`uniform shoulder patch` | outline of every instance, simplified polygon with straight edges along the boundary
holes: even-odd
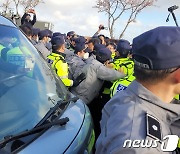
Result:
[[[151,137],[151,138],[160,140],[161,141],[162,139],[161,128],[160,121],[159,123],[158,119],[151,115],[147,113],[146,114],[147,131],[147,136]]]

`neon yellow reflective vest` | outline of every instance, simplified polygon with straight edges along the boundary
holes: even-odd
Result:
[[[115,58],[113,64],[113,68],[116,70],[122,69],[125,75],[126,74],[128,76],[132,75],[134,72],[134,63],[131,59],[127,58]]]
[[[178,100],[180,100],[180,95],[176,95],[174,98]]]
[[[111,56],[112,59],[114,59],[116,55],[116,53],[112,53]]]
[[[135,78],[132,74],[131,76],[120,79],[114,82],[111,88],[110,89],[110,97],[112,98],[116,93],[124,90],[128,87],[131,82],[135,80]],[[178,100],[180,100],[180,95],[176,95],[174,98]]]
[[[68,64],[66,62],[64,57],[60,54],[55,53],[51,53],[48,57],[47,55],[47,60],[49,64],[51,64],[52,69],[53,69],[60,78],[65,85],[65,86],[69,87],[73,85],[73,80],[70,80],[68,77],[69,72],[68,71]]]
[[[127,58],[115,58],[113,61],[113,69],[118,70],[121,68],[123,71],[126,76],[127,74],[126,80],[127,78],[127,77],[132,75],[134,72],[134,63],[131,59]],[[115,92],[111,92],[111,89],[105,88],[104,89],[103,94],[108,94],[112,97],[111,95],[113,95],[111,94]],[[116,80],[114,84],[113,82],[112,88],[116,82],[117,82]]]
[[[8,48],[4,48],[7,50],[2,50],[1,53],[1,58],[5,60],[5,61],[18,66],[25,69],[27,71],[27,75],[31,77],[33,76],[33,71],[35,63],[35,61],[30,52],[26,47],[15,47],[9,50]]]
[[[135,80],[135,77],[133,75],[129,75],[131,76],[128,76],[124,78],[118,80],[114,82],[111,88],[110,89],[110,97],[113,97],[116,93],[124,90],[128,87],[131,82]]]
[[[4,46],[0,44],[0,58],[1,56],[1,50],[5,48]]]

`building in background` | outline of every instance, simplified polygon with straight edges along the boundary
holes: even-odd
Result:
[[[49,30],[53,31],[54,26],[53,23],[45,21],[36,21],[35,25],[32,27],[37,28],[39,28],[41,30],[45,29],[49,29]],[[12,11],[9,11],[9,12],[5,14],[2,12],[0,12],[0,15],[4,16],[12,20],[13,20],[13,22],[19,26],[21,25],[21,18],[18,16],[14,15]]]

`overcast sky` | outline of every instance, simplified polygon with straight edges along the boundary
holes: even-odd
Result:
[[[107,20],[105,14],[101,13],[98,13],[98,10],[92,7],[95,5],[96,0],[44,0],[45,2],[44,4],[40,4],[36,9],[37,15],[38,20],[47,21],[51,21],[54,25],[54,31],[59,31],[62,33],[66,33],[72,30],[76,31],[77,34],[82,35],[86,35],[91,36],[97,31],[99,24],[107,25]],[[180,6],[180,0],[159,0],[155,3],[156,7],[150,7],[142,11],[138,16],[135,23],[131,24],[128,28],[124,36],[124,39],[128,39],[130,42],[135,37],[140,34],[148,30],[158,26],[164,26],[168,25],[173,26],[175,25],[173,18],[171,16],[169,23],[166,23],[166,19],[168,15],[167,8],[173,5],[177,5]],[[115,28],[116,32],[115,35],[117,38],[127,18],[124,15],[117,24]],[[180,24],[180,8],[174,11],[177,17],[177,22],[178,20]],[[108,31],[102,31],[102,33],[108,36],[109,35]]]

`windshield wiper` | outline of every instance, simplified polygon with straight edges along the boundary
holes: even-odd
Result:
[[[45,121],[48,119],[48,121],[51,121],[58,116],[62,115],[64,111],[69,105],[71,102],[75,102],[74,103],[80,98],[76,97],[72,97],[74,98],[71,98],[65,101],[63,100],[57,101],[56,105],[54,107],[50,108],[50,109],[39,123],[37,126],[42,125],[44,122]],[[57,116],[53,116],[53,119],[49,118],[51,115],[55,115]]]
[[[74,97],[66,101],[62,100],[58,101],[56,105],[50,109],[41,121],[37,126],[30,130],[25,131],[16,135],[11,135],[4,137],[4,140],[2,141],[0,141],[0,149],[1,149],[6,146],[6,144],[10,142],[18,139],[24,137],[34,134],[38,133],[45,129],[48,129],[53,126],[58,125],[62,126],[66,124],[69,120],[69,118],[68,117],[60,119],[57,119],[59,116],[63,114],[63,110],[71,103],[69,102],[75,102],[80,98],[76,97]]]
[[[61,126],[66,125],[66,123],[70,120],[68,119],[70,118],[67,117],[57,120],[54,121],[43,125],[42,126],[34,127],[33,129],[25,131],[16,135],[12,135],[4,137],[4,140],[0,142],[0,149],[1,149],[6,146],[6,144],[10,142],[18,139],[21,138],[34,134],[38,133],[45,129],[48,129],[53,126],[57,125]]]

